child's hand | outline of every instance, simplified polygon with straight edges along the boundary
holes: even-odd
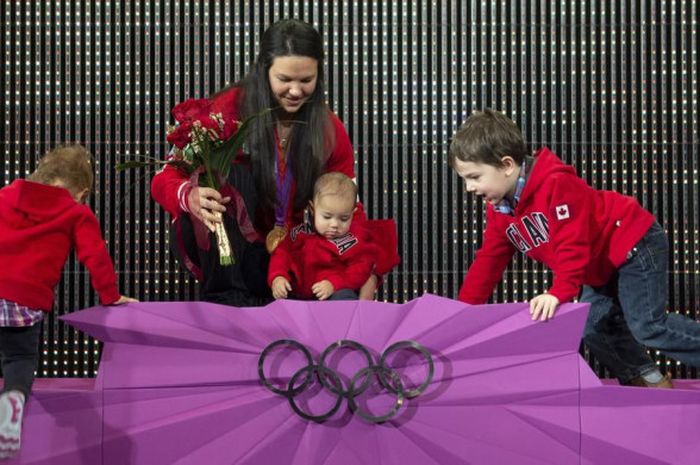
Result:
[[[530,312],[533,320],[540,318],[541,321],[545,321],[552,318],[559,304],[559,300],[554,296],[546,293],[537,296],[530,300]]]
[[[273,279],[271,288],[274,299],[280,299],[288,297],[288,293],[292,291],[291,285],[287,279],[281,276],[279,276]]]
[[[316,297],[320,300],[325,300],[329,298],[334,292],[334,288],[332,284],[327,280],[323,280],[312,285],[312,291]]]
[[[119,299],[111,304],[109,305],[120,305],[131,302],[138,302],[138,300],[127,296],[121,295]]]

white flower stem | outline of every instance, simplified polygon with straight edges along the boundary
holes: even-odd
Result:
[[[231,245],[224,226],[223,221],[215,222],[215,232],[220,260],[220,265],[225,266],[235,264],[235,258],[232,252]],[[222,217],[221,212],[213,212],[221,221]]]

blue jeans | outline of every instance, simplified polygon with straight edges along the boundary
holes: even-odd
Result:
[[[358,293],[351,289],[344,288],[336,291],[330,296],[328,300],[358,300]]]
[[[656,222],[629,253],[626,261],[607,284],[595,288],[584,285],[580,301],[592,303],[584,331],[584,340],[595,357],[604,365],[623,383],[652,370],[656,365],[647,354],[643,346],[659,350],[666,355],[691,366],[700,367],[700,323],[682,315],[666,312],[668,277],[667,273],[669,249],[665,231]]]
[[[331,301],[348,300],[358,300],[359,296],[357,292],[351,289],[345,288],[341,288],[329,296],[327,300]],[[292,294],[288,297],[291,299],[300,300],[314,301],[318,300],[315,296],[307,298],[301,298]]]

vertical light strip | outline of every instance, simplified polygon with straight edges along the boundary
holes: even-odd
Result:
[[[12,64],[17,62],[17,57],[11,55],[11,50],[16,49],[11,42],[13,25],[12,24],[13,11],[20,2],[6,4],[8,12],[3,16],[3,33],[2,37],[3,61],[3,108],[11,108],[11,85],[12,77],[10,73]],[[15,159],[11,156],[12,150],[10,140],[4,140],[2,164],[2,170],[3,180],[8,182],[15,177],[10,171],[10,165]],[[10,139],[8,132],[10,130],[9,125],[10,120],[6,118],[2,121],[3,127],[3,135],[5,139]]]
[[[156,134],[153,129],[156,105],[153,88],[155,82],[156,70],[154,63],[155,57],[154,49],[156,45],[155,39],[157,32],[156,25],[153,21],[151,10],[154,5],[150,2],[143,2],[137,11],[144,13],[140,17],[143,55],[142,64],[143,87],[142,96],[144,109],[141,118],[140,125],[143,129],[143,133],[139,143],[139,155],[143,157],[156,153],[155,146],[149,140],[149,135]],[[141,232],[137,240],[144,238],[153,238],[154,248],[159,240],[158,236],[152,233],[153,224],[152,220],[154,206],[150,199],[149,191],[141,184],[134,186],[142,197],[143,214],[134,216],[140,221]],[[148,253],[148,247],[144,247],[142,251],[137,255],[141,261],[141,266],[139,270],[143,280],[143,288],[138,289],[137,294],[143,293],[145,289],[153,289],[156,293],[160,290],[153,284],[158,275],[148,271],[154,270],[154,261],[152,255]],[[144,274],[141,270],[146,270]]]
[[[86,88],[90,75],[88,71],[91,67],[88,61],[90,47],[87,38],[91,36],[90,23],[90,5],[82,5],[76,12],[73,23],[76,39],[76,47],[75,54],[77,58],[75,68],[76,78],[75,93],[77,97],[73,104],[78,106],[76,110],[78,140],[89,150],[93,151],[93,145],[87,141],[90,132],[91,108],[90,102],[92,97]],[[71,352],[69,359],[73,360],[71,372],[73,376],[85,376],[89,374],[89,351],[90,339],[85,333],[74,331],[75,341],[72,347],[65,348]],[[90,286],[90,279],[83,268],[81,272],[83,306],[90,302],[93,292]],[[95,163],[95,171],[100,170]],[[82,346],[82,353],[78,352]]]
[[[688,219],[693,229],[692,240],[686,245],[692,252],[691,266],[689,270],[689,281],[694,284],[690,287],[690,297],[687,301],[688,312],[695,315],[696,319],[700,319],[700,311],[694,303],[700,299],[700,279],[696,279],[700,271],[700,180],[699,171],[700,162],[697,157],[700,134],[698,132],[700,107],[698,99],[698,70],[700,64],[698,60],[698,50],[700,46],[700,38],[698,32],[698,19],[700,15],[700,6],[695,2],[689,1],[689,11],[690,24],[687,36],[691,49],[688,96],[691,102],[689,110],[690,119],[688,129],[689,139],[693,143],[686,148],[688,157],[692,165],[692,182],[689,186],[689,195],[692,200],[692,207],[689,211]]]

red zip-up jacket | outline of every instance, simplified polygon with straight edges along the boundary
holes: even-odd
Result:
[[[310,225],[304,223],[293,228],[272,254],[268,275],[268,283],[270,287],[275,277],[283,276],[291,283],[293,296],[306,299],[315,297],[311,289],[313,284],[326,279],[333,285],[335,291],[342,289],[351,289],[357,291],[368,279],[373,270],[377,253],[374,246],[368,242],[362,228],[352,223],[349,233],[339,238],[330,240],[316,233]]]
[[[93,287],[98,292],[102,305],[112,304],[120,298],[116,282],[116,276],[96,217],[88,206],[77,203],[67,189],[23,180],[17,180],[0,190],[0,273],[0,297],[30,308],[51,311],[54,298],[54,290],[60,279],[62,270],[72,248],[76,250],[77,258],[89,269]]]
[[[469,269],[459,293],[459,300],[473,304],[485,303],[500,280],[514,253],[519,250],[531,258],[548,266],[553,271],[553,284],[547,292],[563,302],[570,301],[578,295],[581,285],[599,286],[606,283],[618,267],[624,263],[628,253],[644,235],[655,221],[654,216],[639,205],[634,198],[613,191],[595,190],[575,174],[574,168],[565,164],[547,148],[543,146],[534,157],[536,161],[512,216],[496,212],[492,205],[487,206],[487,223],[482,245]]]

